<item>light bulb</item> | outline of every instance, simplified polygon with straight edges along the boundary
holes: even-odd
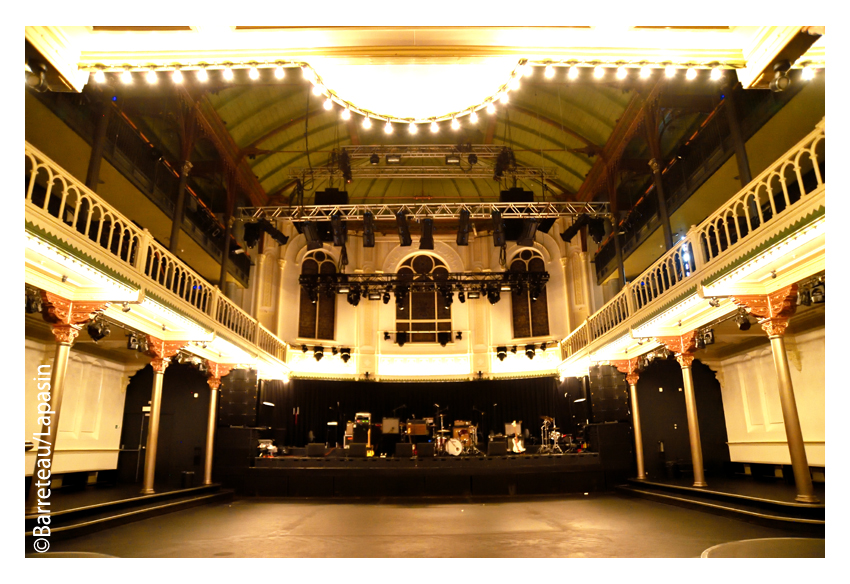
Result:
[[[544,73],[545,77],[549,79],[553,78],[555,74],[555,70],[553,66],[548,64],[545,68]]]
[[[172,79],[174,83],[182,83],[183,79],[182,73],[179,69],[175,69],[175,70],[172,75]]]
[[[350,119],[350,110],[349,108],[345,108],[342,112],[341,115],[342,119],[346,120]]]
[[[530,63],[526,63],[521,69],[522,73],[523,76],[530,77],[532,76],[534,72],[534,68]]]
[[[368,129],[371,128],[371,122],[369,117],[367,115],[364,119],[363,124],[362,124],[364,129]]]
[[[673,65],[669,65],[665,67],[665,73],[666,77],[671,78],[675,76],[676,74],[676,69]]]
[[[223,78],[228,81],[233,80],[234,75],[232,70],[230,66],[226,66],[223,72]]]
[[[508,88],[511,90],[515,90],[519,89],[520,86],[519,79],[515,77],[514,77],[509,80],[508,84]]]
[[[151,68],[146,75],[146,79],[149,84],[156,84],[158,80],[158,78],[156,72],[152,69]]]
[[[302,66],[302,73],[304,78],[309,80],[313,80],[315,77],[315,75],[311,69],[307,66]]]
[[[500,97],[500,101],[504,104],[507,104],[509,100],[509,97],[508,92],[503,92]]]
[[[568,78],[571,79],[576,79],[578,76],[578,68],[576,65],[572,65],[569,69],[568,74]]]
[[[686,72],[686,79],[688,80],[692,80],[696,78],[697,74],[697,72],[695,68],[691,67],[689,67]]]
[[[416,134],[418,130],[416,125],[414,122],[410,122],[409,127],[409,133],[412,134]]]
[[[477,123],[478,119],[478,116],[476,112],[474,111],[470,113],[469,119],[470,123]]]
[[[600,79],[604,76],[605,72],[604,68],[599,65],[594,68],[594,77],[598,79]]]
[[[275,68],[275,72],[274,74],[277,79],[283,79],[285,75],[285,73],[284,68],[280,65],[279,65]]]
[[[319,84],[315,84],[312,89],[312,93],[317,96],[322,94],[323,92],[323,87]]]
[[[809,80],[813,79],[815,75],[815,71],[813,67],[808,65],[803,68],[802,73],[802,80]]]
[[[436,121],[432,121],[432,122],[430,125],[430,129],[432,133],[436,133],[439,131],[439,127]]]
[[[251,66],[248,74],[250,79],[255,80],[259,79],[259,72],[256,66]]]
[[[208,79],[208,75],[206,69],[202,67],[197,72],[197,79],[202,82],[206,82]]]
[[[723,74],[723,70],[721,68],[717,67],[711,70],[710,79],[716,81],[722,78]]]
[[[492,101],[487,105],[486,109],[487,113],[493,115],[491,114],[495,114],[496,110],[495,106]]]
[[[617,70],[616,75],[617,79],[624,79],[627,75],[627,70],[624,66],[620,66]]]
[[[104,73],[102,69],[98,69],[94,74],[94,80],[98,83],[104,83],[106,79]]]
[[[451,126],[453,130],[457,130],[460,128],[460,124],[459,121],[455,118],[453,118],[451,124]]]
[[[385,133],[390,134],[393,132],[393,128],[391,122],[388,120],[385,126]]]
[[[333,100],[329,98],[324,102],[323,106],[325,110],[331,110],[333,105]]]
[[[650,67],[645,65],[641,67],[640,72],[640,77],[644,79],[648,78],[651,74],[651,69]]]
[[[126,70],[122,73],[121,78],[123,83],[127,84],[131,84],[133,81],[132,74],[128,68],[127,70]]]

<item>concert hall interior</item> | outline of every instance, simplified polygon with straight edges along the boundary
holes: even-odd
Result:
[[[825,26],[25,26],[25,453],[26,555],[386,557],[825,557]],[[258,552],[246,544],[229,547],[227,532],[245,514],[264,513],[292,527],[279,546]],[[573,549],[535,545],[548,529],[554,537],[604,538],[601,516],[621,523],[622,536],[635,543]],[[398,521],[422,521],[422,540],[394,549],[387,541]],[[340,528],[336,548],[298,531],[325,513],[324,534]],[[160,529],[165,541],[192,520],[204,545],[174,536],[172,544],[145,537],[146,529]],[[370,522],[374,546],[364,546],[342,524]],[[464,546],[424,545],[455,529]],[[506,528],[510,509],[523,509],[521,522]],[[443,516],[467,508],[463,521]]]

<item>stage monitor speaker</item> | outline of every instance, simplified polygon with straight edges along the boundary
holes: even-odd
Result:
[[[306,452],[307,457],[325,457],[325,444],[317,443],[311,443],[307,445]]]
[[[397,443],[395,446],[395,457],[411,458],[413,455],[413,444],[409,443]]]
[[[348,449],[348,456],[354,458],[366,458],[367,454],[367,443],[351,443]]]
[[[507,456],[507,443],[503,440],[491,440],[488,444],[488,449],[487,456]]]
[[[435,455],[435,451],[434,444],[429,442],[417,444],[417,457],[432,457]]]

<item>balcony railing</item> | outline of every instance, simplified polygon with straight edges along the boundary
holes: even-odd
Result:
[[[180,260],[152,238],[147,229],[141,229],[29,143],[25,143],[26,193],[26,204],[52,217],[67,228],[87,238],[129,270],[143,276],[147,281],[155,283],[174,299],[187,303],[248,342],[256,345],[265,352],[282,361],[285,357],[286,344],[275,336]]]
[[[641,314],[645,314],[684,291],[687,282],[694,286],[716,271],[729,253],[735,253],[735,248],[750,248],[758,236],[770,229],[783,217],[806,202],[809,196],[825,188],[825,118],[813,131],[755,178],[743,189],[697,226],[645,271],[635,281],[628,283],[618,294],[571,333],[563,342],[566,358],[573,356],[610,332]]]

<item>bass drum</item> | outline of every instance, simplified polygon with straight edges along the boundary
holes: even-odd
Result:
[[[446,453],[453,456],[457,456],[461,454],[463,450],[462,444],[460,440],[453,438],[449,439],[446,445]]]

